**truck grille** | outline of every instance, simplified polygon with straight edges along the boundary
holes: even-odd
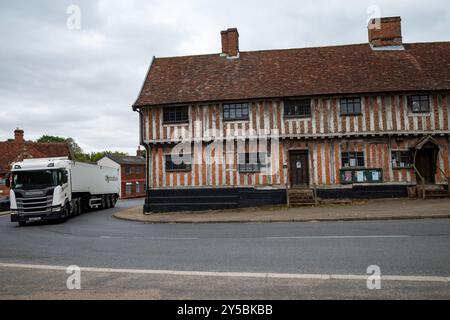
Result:
[[[24,213],[45,213],[51,211],[51,207],[53,199],[53,195],[48,195],[48,196],[29,198],[17,198],[17,202],[18,210]]]

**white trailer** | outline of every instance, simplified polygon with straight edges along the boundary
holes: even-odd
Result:
[[[65,158],[41,158],[39,159],[29,159],[13,164],[11,174],[11,180],[7,179],[7,183],[11,188],[10,194],[11,208],[11,221],[22,225],[29,221],[51,220],[53,219],[66,220],[69,216],[78,215],[91,209],[106,208],[114,207],[119,195],[119,174],[118,169],[72,161]]]

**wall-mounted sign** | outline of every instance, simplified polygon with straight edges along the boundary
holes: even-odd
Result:
[[[356,183],[373,183],[382,182],[383,178],[382,169],[377,168],[373,169],[352,169],[344,168],[346,169],[341,169],[340,173],[341,183],[345,184]]]

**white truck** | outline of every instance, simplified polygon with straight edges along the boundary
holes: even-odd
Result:
[[[119,182],[118,169],[73,161],[66,158],[41,158],[37,159],[29,159],[12,164],[11,179],[7,179],[7,185],[11,188],[10,195],[11,221],[24,225],[28,222],[36,221],[55,220],[65,221],[70,216],[75,216],[91,209],[106,208],[114,207],[119,196]]]

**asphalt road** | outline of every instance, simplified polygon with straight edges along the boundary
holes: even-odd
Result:
[[[108,298],[126,297],[133,298],[391,298],[450,298],[450,282],[419,280],[423,276],[450,277],[450,219],[387,221],[297,223],[245,224],[147,224],[118,220],[111,216],[113,211],[137,205],[141,200],[120,201],[116,208],[88,213],[62,224],[40,224],[23,227],[10,223],[8,215],[0,218],[0,298],[65,298],[69,297]],[[85,290],[68,292],[65,286],[66,272],[42,266],[75,266],[97,268],[85,273]],[[376,292],[367,290],[365,281],[355,279],[354,275],[366,275],[368,265],[378,265],[383,275],[406,276],[411,277],[383,283],[383,289]],[[321,280],[307,275],[353,275],[347,279]],[[166,270],[160,274],[145,273],[149,270]],[[171,274],[172,271],[189,271],[182,274]],[[281,274],[296,275],[291,280]],[[135,269],[146,270],[139,274],[133,273]],[[220,272],[216,276],[204,272]]]

